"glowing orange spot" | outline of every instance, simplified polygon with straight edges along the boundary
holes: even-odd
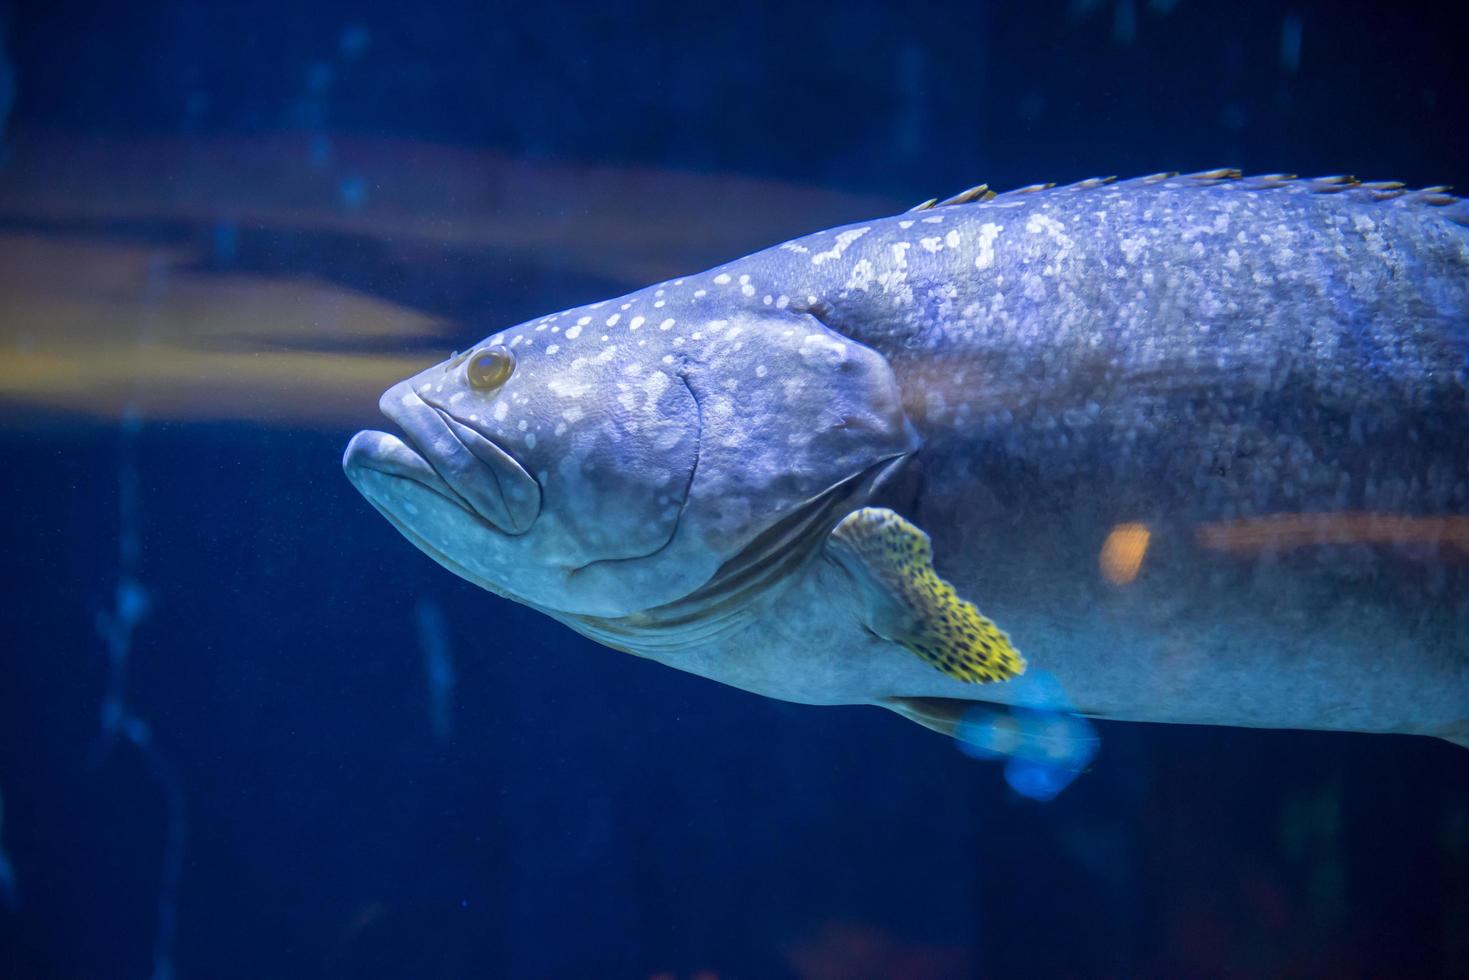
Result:
[[[1312,546],[1358,544],[1395,545],[1442,545],[1469,554],[1469,516],[1419,517],[1387,513],[1359,512],[1283,514],[1200,524],[1195,531],[1196,540],[1202,548],[1233,553],[1286,550]]]
[[[1141,523],[1123,523],[1113,527],[1104,541],[1099,558],[1100,571],[1105,580],[1115,585],[1125,585],[1134,581],[1139,573],[1150,543],[1151,533],[1148,527]]]

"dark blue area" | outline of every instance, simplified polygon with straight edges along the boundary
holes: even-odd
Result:
[[[1102,747],[1093,765],[1049,804],[1016,797],[995,764],[969,759],[940,737],[875,708],[804,708],[760,699],[591,644],[535,613],[473,589],[414,551],[348,485],[338,463],[348,432],[144,421],[135,439],[141,518],[138,575],[154,600],[129,657],[128,702],[179,772],[189,811],[173,962],[179,977],[677,977],[916,976],[1469,976],[1469,751],[1427,739],[1096,724]],[[1226,165],[1436,183],[1469,182],[1463,16],[1437,4],[1292,3],[1302,31],[1298,68],[1281,55],[1286,9],[1269,3],[1020,2],[933,5],[324,3],[34,2],[0,7],[13,76],[0,63],[0,124],[13,77],[13,132],[66,132],[109,141],[150,137],[351,133],[495,148],[516,157],[740,173],[920,199],[988,179],[995,185]],[[158,783],[126,743],[90,767],[106,677],[95,614],[111,605],[118,577],[118,428],[0,410],[0,741],[1,845],[16,870],[17,907],[0,906],[0,976],[143,977],[152,960],[167,809]],[[39,230],[155,240],[201,237],[215,266],[245,273],[306,272],[445,317],[559,309],[609,284],[519,267],[513,255],[446,248],[412,263],[345,234],[229,225],[189,228],[159,224]],[[450,736],[436,739],[414,609],[428,595],[444,610],[456,674]],[[361,207],[373,190],[349,172],[336,181],[343,207]],[[811,973],[810,956],[866,966]],[[319,135],[315,165],[331,166],[330,140]]]

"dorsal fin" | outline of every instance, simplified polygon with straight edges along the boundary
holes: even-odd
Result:
[[[1266,191],[1279,189],[1298,193],[1343,194],[1364,202],[1387,202],[1400,207],[1429,207],[1442,209],[1442,216],[1458,224],[1469,225],[1469,200],[1450,195],[1448,186],[1433,186],[1412,190],[1400,181],[1362,181],[1351,175],[1332,175],[1303,179],[1294,174],[1278,173],[1246,176],[1236,168],[1219,168],[1193,173],[1163,172],[1120,181],[1115,177],[1093,177],[1059,187],[1052,183],[1035,184],[996,194],[983,183],[946,199],[932,198],[912,208],[910,212],[946,207],[995,202],[1000,206],[1018,206],[1018,199],[1045,192],[1084,192],[1110,185],[1116,187],[1161,185],[1169,187],[1209,187],[1227,184],[1246,190]]]
[[[979,184],[940,202],[936,206],[941,207],[969,203],[975,201],[982,201],[994,198],[996,194],[988,189],[988,184]]]

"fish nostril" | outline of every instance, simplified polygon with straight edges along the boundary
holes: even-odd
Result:
[[[513,373],[515,366],[515,359],[511,351],[500,345],[493,345],[476,351],[469,357],[466,367],[466,377],[471,387],[483,391],[491,391],[503,385]]]

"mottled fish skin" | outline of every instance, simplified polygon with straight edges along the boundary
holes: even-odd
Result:
[[[1207,545],[1239,521],[1302,514],[1380,514],[1439,519],[1469,516],[1469,207],[1441,193],[1331,179],[1240,178],[1224,171],[1034,190],[923,210],[809,235],[698,275],[523,324],[487,339],[514,349],[522,365],[505,390],[476,401],[451,360],[395,387],[383,400],[423,398],[450,411],[534,473],[546,500],[535,526],[515,540],[471,528],[473,554],[457,554],[454,508],[425,530],[402,511],[391,482],[361,477],[376,441],[348,451],[348,472],[379,509],[448,568],[608,643],[766,695],[811,703],[878,703],[896,695],[1029,702],[1028,679],[978,686],[953,680],[861,627],[860,602],[813,532],[787,535],[801,558],[777,564],[762,549],[780,520],[837,483],[844,487],[806,522],[827,529],[860,505],[888,505],[930,533],[937,570],[1008,632],[1027,660],[1058,680],[1075,710],[1139,720],[1469,735],[1469,544],[1380,541],[1225,551]],[[1108,581],[1097,559],[1111,528],[1145,524],[1150,545],[1129,582]],[[570,512],[583,505],[623,522],[577,535]],[[641,541],[635,553],[595,556],[635,530]],[[780,569],[764,578],[729,574],[729,563]],[[646,427],[663,423],[679,434],[649,443]],[[605,498],[631,492],[642,509]]]

